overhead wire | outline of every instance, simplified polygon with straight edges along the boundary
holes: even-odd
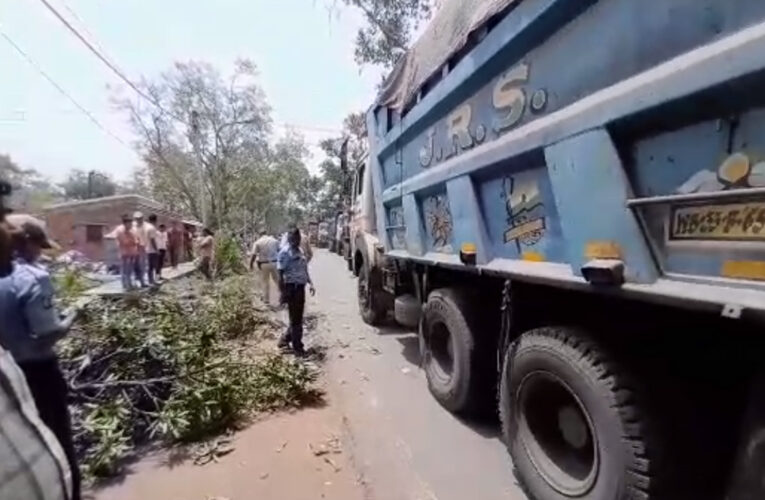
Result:
[[[104,132],[130,150],[135,152],[131,147],[118,136],[101,123],[96,117],[59,84],[17,44],[4,32],[0,30],[0,34],[13,49],[31,66],[45,79],[61,94],[65,97],[81,112],[94,124]]]
[[[62,4],[67,11],[71,14],[73,18],[77,19],[83,30],[90,35],[92,42],[80,33],[77,28],[64,17],[48,0],[40,0],[44,5],[84,46],[124,82],[140,96],[144,98],[162,112],[181,123],[185,125],[190,126],[188,122],[174,113],[166,109],[154,98],[150,96],[136,85],[104,54],[105,50],[97,41],[80,16],[65,2],[61,0]],[[287,123],[278,123],[277,126],[285,129],[294,128],[299,130],[323,133],[332,133],[342,134],[341,130]]]
[[[81,43],[115,74],[138,94],[156,107],[161,111],[181,123],[188,125],[186,120],[167,110],[155,99],[142,90],[136,85],[113,63],[97,49],[54,7],[46,0],[40,0],[46,7]]]
[[[105,50],[104,46],[100,44],[94,34],[89,29],[83,18],[77,14],[71,6],[64,0],[58,0],[67,12],[77,21],[84,32],[89,36],[90,40],[94,46],[100,50],[106,57],[111,59],[109,54],[107,50]]]

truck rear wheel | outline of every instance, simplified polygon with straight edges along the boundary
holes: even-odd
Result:
[[[360,313],[364,322],[374,326],[378,325],[385,319],[386,311],[380,299],[381,289],[381,285],[377,270],[367,268],[367,263],[363,263],[359,269],[357,285],[357,294]]]
[[[485,353],[480,349],[481,339],[476,338],[477,330],[469,302],[463,294],[453,289],[438,289],[431,293],[423,310],[420,328],[422,361],[430,391],[439,403],[451,412],[458,413],[473,413],[483,408],[491,398],[485,397],[492,387],[489,365],[486,359],[482,359]]]
[[[566,499],[599,500],[656,499],[657,477],[659,453],[634,388],[620,366],[600,349],[598,345],[576,330],[564,328],[541,328],[524,333],[508,348],[503,365],[500,384],[500,412],[504,436],[519,480],[534,500],[562,500]]]

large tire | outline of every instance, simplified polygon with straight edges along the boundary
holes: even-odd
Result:
[[[376,326],[382,323],[386,316],[387,312],[381,299],[382,292],[379,271],[368,268],[365,261],[359,270],[357,286],[357,294],[360,313],[364,322],[370,325]]]
[[[541,328],[524,333],[508,348],[503,365],[500,384],[500,414],[505,440],[513,460],[517,477],[531,499],[538,500],[651,500],[658,499],[660,456],[655,429],[649,423],[633,383],[621,367],[584,334],[569,328]]]
[[[430,391],[437,401],[449,411],[459,414],[469,414],[482,413],[491,405],[491,395],[495,374],[492,367],[496,364],[490,362],[491,356],[485,348],[487,344],[486,339],[478,338],[479,330],[474,304],[460,291],[453,289],[438,289],[431,292],[422,313],[422,321],[420,327],[420,339],[421,357]],[[480,332],[488,337],[492,332]]]

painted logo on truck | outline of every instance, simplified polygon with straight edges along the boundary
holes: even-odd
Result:
[[[536,180],[530,179],[519,181],[512,177],[508,177],[503,180],[503,194],[507,216],[507,228],[504,234],[504,243],[514,242],[520,253],[522,246],[532,246],[539,242],[544,235],[546,227],[544,214],[545,210]]]
[[[446,194],[440,194],[427,197],[423,202],[425,221],[431,237],[431,243],[433,250],[448,253],[452,252],[451,244],[452,232],[452,219]]]
[[[536,114],[542,113],[547,105],[548,98],[546,90],[539,89],[529,92],[525,87],[530,75],[530,64],[522,63],[504,73],[496,80],[491,93],[492,116],[482,121],[475,116],[473,103],[465,103],[456,108],[444,121],[438,124],[426,133],[425,143],[419,151],[419,161],[421,166],[426,168],[444,161],[485,142],[491,134],[493,139],[519,124],[528,110]]]

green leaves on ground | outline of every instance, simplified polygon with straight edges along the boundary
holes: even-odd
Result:
[[[122,301],[96,301],[87,306],[73,334],[62,343],[60,353],[63,367],[72,390],[75,442],[85,474],[91,477],[111,475],[118,472],[122,461],[135,447],[156,439],[171,441],[197,440],[236,427],[253,412],[302,405],[321,397],[313,385],[315,374],[303,364],[276,354],[254,356],[251,341],[271,336],[275,326],[267,316],[253,307],[248,279],[239,277],[223,281],[201,296],[191,286],[186,291],[128,298]]]
[[[56,290],[56,296],[64,306],[69,305],[81,296],[87,290],[93,286],[94,282],[85,277],[83,272],[76,268],[72,267],[65,267],[52,275],[53,283]]]

